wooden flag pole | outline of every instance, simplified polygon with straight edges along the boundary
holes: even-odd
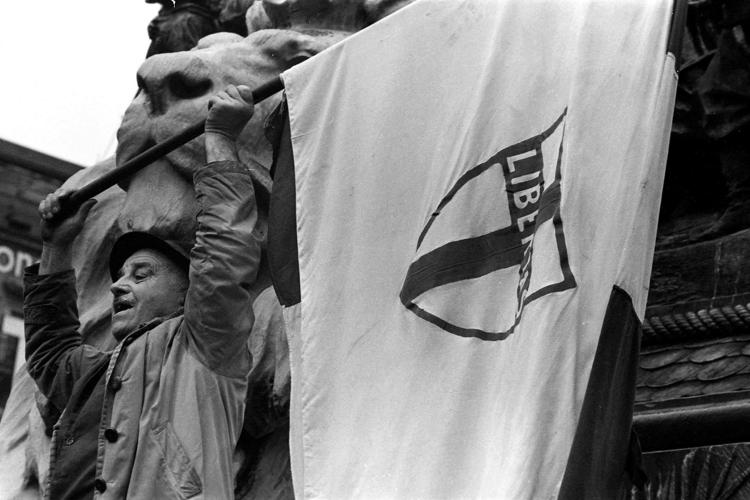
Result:
[[[162,142],[155,145],[129,160],[123,164],[71,193],[66,199],[61,200],[61,210],[56,214],[56,218],[64,217],[74,212],[86,201],[150,164],[193,139],[198,137],[204,133],[205,123],[204,119]],[[279,76],[265,82],[252,91],[254,104],[260,102],[282,90],[284,84]]]

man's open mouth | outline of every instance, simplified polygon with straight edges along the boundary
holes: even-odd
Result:
[[[116,314],[125,310],[130,309],[134,306],[133,305],[132,303],[126,300],[115,300],[113,303],[112,310],[113,308],[113,313]]]

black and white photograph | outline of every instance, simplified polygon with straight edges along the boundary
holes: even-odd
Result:
[[[5,70],[0,94],[0,500],[84,499],[329,500],[750,500],[750,0],[137,0],[64,2],[45,0],[4,5],[0,38]]]

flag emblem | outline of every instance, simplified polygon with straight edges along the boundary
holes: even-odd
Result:
[[[566,110],[542,133],[500,150],[484,162],[466,171],[446,193],[428,219],[417,240],[416,255],[408,269],[400,295],[403,305],[419,317],[452,334],[486,340],[502,340],[512,333],[520,321],[527,305],[547,294],[575,288],[576,282],[570,269],[560,209],[561,195],[561,167]]]

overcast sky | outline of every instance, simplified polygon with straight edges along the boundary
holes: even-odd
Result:
[[[143,0],[37,0],[33,2],[11,1],[3,2],[0,24],[0,52],[2,56],[2,77],[0,81],[0,137],[88,167],[105,158],[114,151],[116,130],[123,113],[136,91],[135,74],[145,55],[149,42],[146,30],[148,23],[158,12],[158,5],[145,4]]]

